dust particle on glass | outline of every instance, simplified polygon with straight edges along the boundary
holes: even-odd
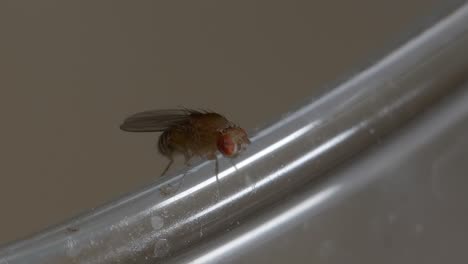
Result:
[[[70,226],[66,228],[66,231],[69,233],[74,233],[80,230],[78,229],[80,228],[76,227]]]

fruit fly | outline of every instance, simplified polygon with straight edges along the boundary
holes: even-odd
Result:
[[[220,114],[209,111],[201,111],[189,109],[174,109],[172,110],[152,110],[137,113],[127,118],[120,127],[122,130],[130,132],[162,132],[158,141],[158,149],[161,154],[169,159],[169,163],[163,171],[161,176],[165,175],[173,163],[175,155],[179,154],[184,156],[186,166],[192,157],[196,156],[210,160],[216,160],[215,166],[217,183],[219,183],[218,174],[218,161],[216,155],[218,151],[225,157],[233,158],[245,149],[250,143],[248,136],[244,129],[235,124]]]

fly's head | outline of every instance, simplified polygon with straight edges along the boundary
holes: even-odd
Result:
[[[244,129],[236,126],[232,126],[221,130],[220,129],[217,141],[217,148],[224,156],[229,157],[234,157],[247,148],[250,143],[248,136]]]

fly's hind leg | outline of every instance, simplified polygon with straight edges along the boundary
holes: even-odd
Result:
[[[190,154],[185,154],[184,156],[185,160],[184,164],[186,167],[182,176],[179,182],[175,188],[176,189],[172,190],[172,194],[173,193],[179,192],[178,191],[183,184],[185,179],[185,177],[188,172],[190,166],[191,166],[190,162],[191,156]]]
[[[228,159],[231,164],[233,165],[234,169],[238,172],[239,171],[236,165],[232,159]]]
[[[172,165],[174,161],[173,157],[171,155],[169,158],[169,162],[163,172],[162,172],[160,177],[164,176]]]
[[[163,196],[167,196],[176,193],[184,183],[185,177],[187,173],[190,166],[189,162],[191,158],[191,154],[185,154],[184,156],[185,160],[184,165],[185,163],[186,168],[179,182],[174,184],[168,184],[163,187],[160,188],[160,191]],[[166,173],[169,168],[172,164],[173,163],[173,159],[174,158],[170,157],[170,162],[163,173],[163,174]]]
[[[166,185],[159,188],[161,195],[166,196],[167,196],[174,192],[172,189],[173,189],[172,185],[170,184],[166,184]],[[169,162],[161,174],[160,177],[163,177],[167,172],[174,162],[172,155],[170,155],[168,156]]]

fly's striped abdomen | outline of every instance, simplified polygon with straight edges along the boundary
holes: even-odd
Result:
[[[158,143],[158,149],[161,154],[167,157],[172,157],[172,151],[170,147],[169,141],[170,134],[169,136],[169,131],[164,131],[159,138]]]

